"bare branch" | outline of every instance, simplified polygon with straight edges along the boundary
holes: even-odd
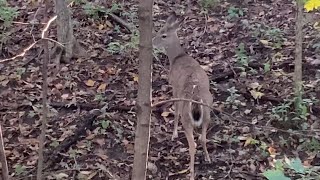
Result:
[[[13,57],[5,59],[0,60],[0,63],[4,63],[9,61],[17,59],[19,57],[21,57],[25,56],[26,52],[28,51],[40,41],[44,39],[45,36],[45,32],[47,32],[50,26],[55,19],[56,21],[57,15],[53,16],[55,17],[50,18],[48,22],[43,24],[47,24],[46,25],[42,31],[41,35],[41,39],[37,41],[35,41],[22,51],[23,52]],[[57,41],[51,39],[45,38],[47,40],[49,40],[58,44],[61,46],[63,46],[62,44],[57,42]],[[67,7],[71,6],[74,3],[72,2],[70,3],[69,3]]]

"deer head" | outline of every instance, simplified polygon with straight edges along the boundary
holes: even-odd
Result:
[[[179,17],[174,13],[173,13],[167,18],[166,23],[158,32],[157,34],[153,39],[153,46],[157,48],[163,48],[167,49],[173,44],[180,41],[177,35],[177,31],[179,28],[184,19]]]

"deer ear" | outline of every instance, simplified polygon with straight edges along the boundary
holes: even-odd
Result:
[[[176,20],[171,26],[173,29],[178,29],[180,26],[184,21],[185,20],[184,17],[177,17]]]
[[[175,12],[172,12],[169,16],[166,21],[167,24],[170,25],[174,24],[177,20],[178,18]]]

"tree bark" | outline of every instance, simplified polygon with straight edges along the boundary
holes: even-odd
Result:
[[[73,52],[73,48],[75,41],[73,34],[73,27],[71,17],[71,13],[67,6],[67,4],[65,0],[56,0],[54,1],[55,5],[55,8],[57,16],[57,37],[58,41],[64,45],[64,49],[59,51],[60,52],[59,56],[56,57],[56,64],[60,65],[60,60],[69,63],[71,58],[72,58]]]
[[[0,123],[0,158],[2,167],[1,171],[2,169],[2,176],[3,180],[9,180],[9,174],[7,162],[5,153],[5,149],[4,146],[5,148],[2,132],[2,128]]]
[[[146,176],[148,156],[150,133],[151,107],[151,88],[152,76],[151,72],[153,55],[152,54],[152,12],[153,0],[140,0],[138,12],[139,20],[140,43],[139,66],[139,79],[137,106],[137,117],[138,121],[135,135],[134,156],[134,162],[133,167],[132,180],[145,180]]]
[[[44,54],[42,72],[43,81],[42,90],[42,116],[41,120],[42,120],[41,128],[41,132],[39,136],[39,144],[38,157],[37,176],[37,180],[44,180],[43,175],[42,170],[43,172],[44,157],[43,152],[44,154],[45,134],[47,127],[47,116],[48,112],[47,101],[48,81],[47,83],[48,75],[47,73],[48,71],[49,53],[48,40],[44,39],[42,41],[44,50]],[[49,3],[48,0],[45,1],[46,11],[47,11]],[[47,38],[48,34],[47,30],[45,33],[44,31],[44,38]],[[48,21],[49,17],[47,17]]]
[[[299,105],[301,104],[302,98],[302,90],[303,92],[302,85],[302,51],[303,31],[303,0],[297,0],[297,8],[296,23],[295,51],[295,62],[294,77],[295,97],[295,105],[296,111],[299,111]]]

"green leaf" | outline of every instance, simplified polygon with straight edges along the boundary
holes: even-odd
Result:
[[[263,175],[269,180],[290,180],[290,178],[286,177],[282,171],[280,170],[268,170],[264,172]]]
[[[281,160],[277,160],[275,164],[276,171],[277,170],[283,171],[284,170],[283,166],[283,162]]]
[[[25,166],[23,166],[19,164],[15,166],[15,173],[18,175],[22,174],[25,170],[26,169]]]
[[[270,70],[270,63],[268,62],[264,64],[264,70],[265,72],[269,72]]]
[[[101,125],[103,129],[107,129],[109,127],[110,123],[110,121],[108,120],[103,120],[102,122],[101,120]]]
[[[49,145],[52,147],[58,147],[59,143],[59,142],[55,140],[56,141],[54,141]]]
[[[301,160],[298,158],[291,160],[289,164],[287,165],[292,169],[296,171],[296,172],[304,174],[305,173],[305,169],[303,165],[302,164]]]

